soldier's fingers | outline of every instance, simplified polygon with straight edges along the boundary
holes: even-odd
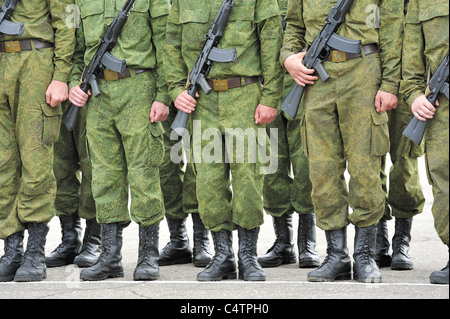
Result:
[[[380,112],[381,110],[381,99],[379,95],[377,93],[375,100],[375,107],[377,112]]]

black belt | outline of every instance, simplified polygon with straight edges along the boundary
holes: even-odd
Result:
[[[335,51],[331,51],[330,55],[328,56],[327,61],[335,62],[336,63],[340,62],[344,62],[351,59],[360,58],[362,57],[362,54],[356,53],[349,53],[341,51],[333,50]],[[377,44],[370,44],[362,46],[362,50],[364,53],[364,55],[368,55],[379,52],[379,49]]]
[[[31,40],[26,40],[4,41],[0,42],[0,52],[13,53],[24,51],[32,50],[33,48],[37,49],[50,48],[54,46],[54,45],[48,42],[41,41],[37,40]]]
[[[253,77],[237,77],[224,80],[214,80],[208,79],[207,81],[211,88],[215,91],[226,91],[230,89],[247,85],[257,82],[260,82],[260,78],[259,76],[255,76]]]
[[[120,73],[107,69],[105,69],[103,73],[101,73],[99,77],[100,79],[104,79],[108,81],[114,81],[132,76],[132,72],[136,75],[145,72],[149,71],[149,69],[132,69],[126,68],[125,72],[124,73]]]

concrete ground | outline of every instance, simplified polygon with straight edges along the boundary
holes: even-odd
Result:
[[[31,283],[0,283],[0,299],[161,299],[196,300],[200,305],[202,300],[220,299],[231,300],[235,303],[243,299],[384,299],[449,299],[449,285],[433,285],[429,283],[429,276],[432,271],[441,269],[445,266],[449,258],[447,246],[443,245],[434,229],[431,211],[432,197],[431,189],[426,180],[423,157],[420,161],[422,183],[427,200],[424,212],[414,218],[410,253],[414,263],[414,271],[394,271],[389,268],[382,268],[383,282],[378,284],[363,284],[352,281],[347,281],[328,283],[311,283],[306,280],[309,269],[300,269],[296,263],[266,270],[267,281],[254,283],[237,280],[201,283],[196,281],[196,276],[200,269],[190,265],[167,266],[160,269],[161,278],[157,281],[149,282],[135,282],[132,278],[137,259],[138,239],[137,224],[132,224],[124,230],[123,262],[126,277],[98,282],[84,282],[79,279],[80,269],[72,265],[58,268],[48,268],[47,279],[41,282]],[[271,218],[266,217],[266,222],[261,228],[258,251],[261,256],[272,246],[274,235]],[[50,231],[47,239],[46,252],[50,253],[60,242],[61,233],[58,219],[54,218],[50,224]],[[317,228],[317,249],[322,261],[325,256],[326,244],[324,232]],[[160,249],[170,240],[167,225],[165,221],[161,223],[160,240]],[[350,226],[348,232],[350,254],[353,253],[354,228]],[[390,239],[394,233],[394,219],[388,223]],[[189,234],[192,239],[192,222],[189,218],[188,223]],[[235,251],[237,251],[237,234],[234,234],[235,242]],[[3,254],[3,241],[0,241],[0,250]],[[295,230],[298,216],[294,215]],[[183,312],[181,306],[173,310]]]

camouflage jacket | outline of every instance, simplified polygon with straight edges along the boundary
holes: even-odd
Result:
[[[223,35],[218,47],[224,49],[237,49],[237,63],[214,63],[209,74],[208,78],[221,80],[241,76],[264,76],[264,86],[260,103],[274,108],[278,107],[283,85],[283,71],[278,62],[282,39],[281,19],[277,2],[276,0],[236,0]],[[223,1],[219,0],[174,0],[168,20],[166,39],[166,49],[164,57],[164,66],[170,94],[173,100],[185,89],[189,71],[193,68],[205,41],[205,36]]]
[[[410,106],[417,97],[424,94],[429,70],[432,75],[436,70],[449,50],[449,0],[411,0],[408,9],[408,13],[406,17],[406,21],[403,49],[403,59],[402,64],[403,68],[403,77],[401,85],[401,91]]]
[[[356,0],[337,33],[342,36],[350,39],[361,40],[363,45],[375,43],[379,45],[382,68],[382,82],[380,90],[397,95],[401,76],[401,57],[404,11],[404,0]],[[325,24],[326,19],[332,8],[337,4],[338,0],[289,0],[287,15],[287,27],[280,57],[281,64],[289,56],[297,53],[312,43]]]
[[[170,98],[167,93],[167,87],[165,81],[162,64],[163,47],[165,42],[165,28],[170,7],[169,0],[137,0],[119,36],[116,44],[110,53],[117,58],[126,60],[128,68],[155,69],[157,76],[157,89],[156,100],[165,104],[170,104]],[[76,51],[74,57],[74,65],[70,78],[70,87],[79,84],[84,67],[91,61],[101,43],[101,38],[127,0],[76,0],[80,13],[79,27],[76,33]]]
[[[16,8],[11,18],[12,22],[24,22],[25,28],[23,37],[2,35],[1,41],[6,41],[22,39],[34,39],[53,43],[55,47],[54,52],[54,63],[55,67],[53,79],[67,83],[72,66],[72,57],[75,46],[75,29],[70,22],[70,12],[74,10],[74,0],[27,0],[25,1],[18,1]],[[0,6],[4,4],[4,0],[0,0]]]

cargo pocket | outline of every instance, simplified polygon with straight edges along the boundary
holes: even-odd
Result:
[[[163,135],[165,132],[163,127],[161,123],[157,122],[158,123],[149,123],[149,130],[150,131],[149,138],[149,165],[156,167],[160,166],[163,162],[165,153],[164,146],[164,139]]]
[[[371,156],[383,156],[389,152],[390,144],[389,135],[388,120],[388,116],[386,112],[380,113],[372,113],[372,120],[371,143],[371,148],[370,150]]]
[[[61,126],[61,121],[62,109],[61,105],[58,105],[54,108],[53,108],[46,104],[41,104],[41,106],[43,117],[43,122],[42,139],[41,141],[42,145],[52,144],[58,140],[60,132]]]

